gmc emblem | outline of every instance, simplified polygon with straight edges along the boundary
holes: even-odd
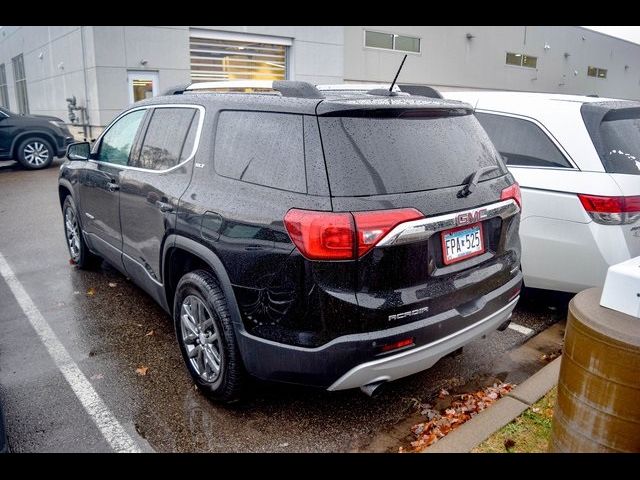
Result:
[[[473,212],[469,212],[458,214],[456,217],[456,225],[468,225],[477,223],[486,218],[487,218],[487,209],[478,209]]]

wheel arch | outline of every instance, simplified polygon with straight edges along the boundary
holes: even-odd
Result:
[[[162,259],[162,264],[163,280],[166,299],[170,312],[173,312],[173,303],[175,292],[175,288],[179,280],[172,272],[174,264],[173,255],[180,254],[186,254],[200,262],[215,276],[226,298],[229,313],[237,329],[242,326],[242,322],[240,313],[232,284],[225,267],[220,259],[215,253],[205,246],[192,239],[178,235],[172,234],[167,237],[164,243]]]
[[[65,198],[69,195],[73,197],[73,189],[70,182],[60,178],[58,185],[58,189],[60,205],[62,208]]]
[[[27,131],[21,133],[14,138],[11,147],[11,154],[14,159],[17,155],[18,146],[19,146],[21,142],[28,138],[39,138],[47,140],[51,145],[53,149],[53,157],[57,157],[57,143],[54,136],[50,133],[43,130],[33,130]]]

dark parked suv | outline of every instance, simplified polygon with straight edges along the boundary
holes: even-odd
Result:
[[[178,342],[187,366],[197,385],[220,401],[238,398],[248,374],[263,379],[318,386],[330,390],[360,387],[371,394],[382,383],[421,371],[471,340],[507,325],[520,292],[519,189],[467,104],[435,98],[373,92],[324,93],[307,83],[283,81],[260,93],[221,93],[222,84],[195,84],[187,90],[139,102],[117,117],[92,147],[87,142],[71,145],[60,173],[59,191],[70,255],[83,268],[99,255],[131,278],[173,316]]]
[[[56,117],[35,115],[23,115],[11,112],[4,108],[0,107],[0,160],[17,160],[24,168],[33,170],[46,168],[50,166],[55,156],[61,157],[65,154],[67,146],[75,140],[62,119]]]

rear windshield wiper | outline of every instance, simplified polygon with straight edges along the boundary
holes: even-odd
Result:
[[[472,174],[467,182],[464,186],[458,193],[458,198],[466,197],[472,193],[475,189],[481,177],[486,174],[494,171],[499,169],[499,166],[480,167],[476,172]]]

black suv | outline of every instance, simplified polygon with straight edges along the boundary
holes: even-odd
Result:
[[[4,108],[0,107],[0,160],[17,160],[24,168],[34,170],[49,167],[56,156],[60,157],[64,156],[67,146],[75,140],[62,119],[56,117],[36,115],[23,115],[11,112]]]
[[[421,371],[473,339],[507,325],[521,288],[519,229],[520,191],[468,104],[436,98],[357,92],[324,93],[304,82],[276,81],[267,94],[220,92],[215,85],[194,84],[190,89],[136,103],[113,121],[93,146],[83,142],[71,145],[60,173],[59,192],[69,249],[73,261],[83,268],[99,255],[134,280],[173,316],[178,342],[188,368],[199,387],[223,402],[238,397],[248,374],[264,379],[317,386],[332,390],[360,387],[371,394],[382,383]]]

